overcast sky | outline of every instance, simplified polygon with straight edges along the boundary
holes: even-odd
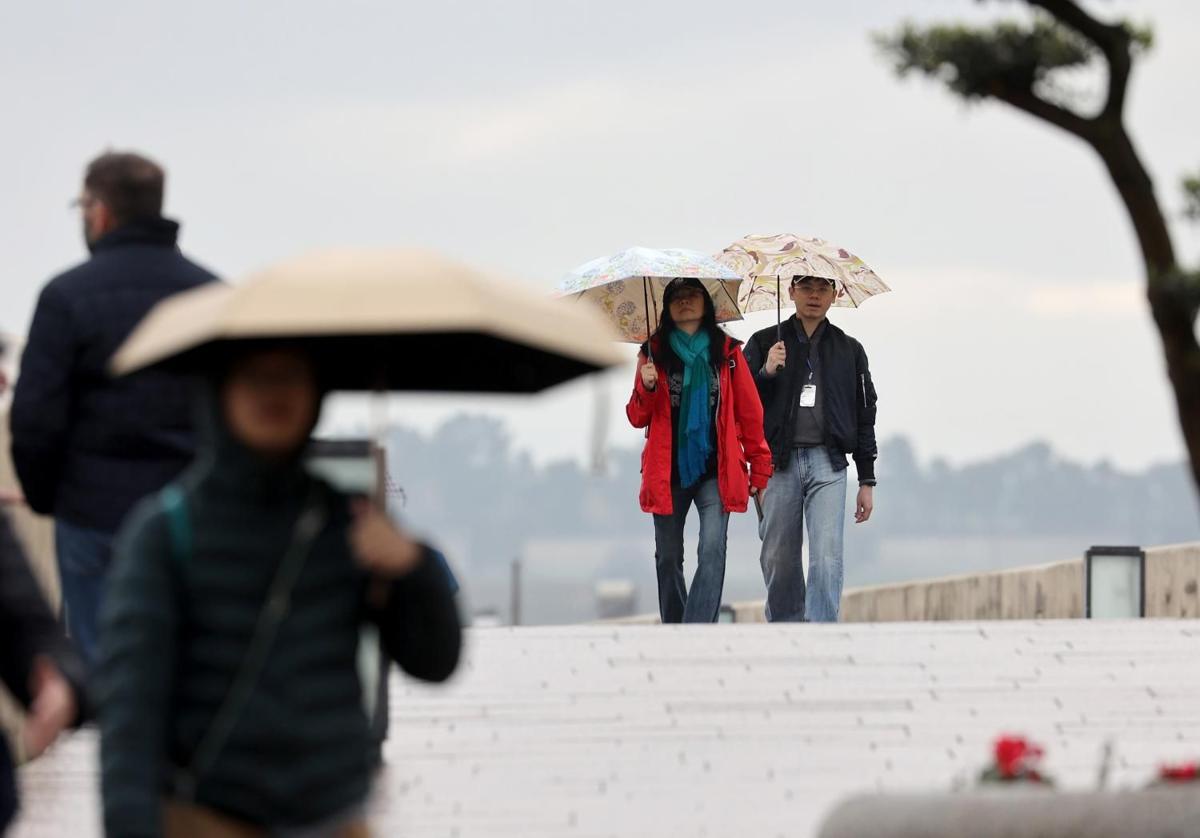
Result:
[[[327,245],[422,245],[551,289],[563,272],[590,258],[635,244],[716,250],[748,232],[792,232],[825,236],[863,257],[895,290],[856,311],[834,310],[833,319],[866,344],[880,395],[879,432],[909,434],[921,455],[969,461],[1042,438],[1069,456],[1136,467],[1181,456],[1182,447],[1155,337],[1141,293],[1140,260],[1128,222],[1099,163],[1083,144],[999,105],[965,107],[923,79],[899,82],[871,45],[870,34],[902,20],[975,19],[1018,11],[1019,3],[751,0],[731,3],[600,0],[421,2],[164,3],[111,1],[103,4],[43,2],[0,5],[0,158],[6,161],[0,200],[0,330],[23,334],[41,283],[84,255],[77,219],[67,209],[87,159],[108,146],[145,150],[169,167],[168,213],[182,221],[184,251],[230,279],[296,251]],[[1157,44],[1133,80],[1128,119],[1165,204],[1177,214],[1180,173],[1200,167],[1200,112],[1191,93],[1199,69],[1200,5],[1191,0],[1091,3],[1106,15],[1128,10],[1157,29]],[[464,406],[501,415],[538,459],[586,455],[593,386],[581,382],[526,402],[406,397],[393,402],[391,419],[425,428]],[[632,367],[608,386],[612,443],[639,444],[622,418]],[[1200,256],[1200,235],[1177,223],[1177,245],[1190,260]],[[767,314],[731,329],[742,336],[772,322]],[[349,423],[355,411],[343,407],[334,419]]]

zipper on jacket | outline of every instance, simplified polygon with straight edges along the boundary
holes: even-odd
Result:
[[[860,382],[862,394],[863,404],[864,408],[868,406],[867,403],[867,396],[865,386],[865,373],[860,374]]]
[[[721,452],[721,443],[720,422],[721,408],[723,391],[722,378],[718,373],[718,391],[716,409],[713,426],[713,432],[716,439],[717,469],[718,479],[720,474]]]

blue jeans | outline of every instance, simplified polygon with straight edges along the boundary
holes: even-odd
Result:
[[[55,525],[56,552],[68,632],[87,667],[91,669],[97,660],[98,624],[104,585],[111,560],[113,533],[80,527],[57,519]]]
[[[689,488],[672,487],[673,515],[654,515],[657,576],[661,619],[663,623],[695,622],[706,623],[716,622],[720,608],[725,571],[727,532],[729,513],[724,510],[719,491],[717,479],[704,480]],[[690,507],[694,502],[699,512],[700,526],[697,568],[689,592],[685,587],[683,570],[684,552],[683,538],[685,521]]]
[[[767,590],[766,617],[771,622],[837,622],[843,582],[843,530],[846,494],[846,469],[835,470],[825,447],[794,449],[786,469],[776,470],[770,480],[763,499],[763,517],[759,530],[763,542],[760,561]],[[805,523],[809,534],[809,570],[807,587],[803,574],[802,555]]]

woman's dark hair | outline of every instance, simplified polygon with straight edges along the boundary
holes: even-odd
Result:
[[[688,286],[696,288],[701,292],[704,306],[701,328],[710,334],[710,360],[713,365],[721,364],[725,356],[725,342],[727,335],[717,324],[715,306],[711,296],[701,283],[696,282],[693,286],[690,282]],[[673,370],[681,368],[682,363],[670,345],[671,334],[678,328],[671,316],[669,303],[664,300],[659,326],[650,338],[655,344],[656,360],[660,361],[666,369]]]

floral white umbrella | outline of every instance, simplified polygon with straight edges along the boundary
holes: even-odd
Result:
[[[725,248],[716,258],[744,278],[738,297],[739,306],[744,313],[774,309],[779,317],[781,305],[781,281],[788,281],[794,276],[811,276],[833,280],[837,293],[834,306],[857,307],[868,298],[892,290],[862,260],[845,249],[818,238],[783,234],[772,235],[752,234],[744,237]]]
[[[597,258],[576,268],[564,277],[555,292],[560,296],[589,300],[600,307],[617,330],[623,342],[638,343],[647,340],[659,318],[664,290],[670,281],[677,278],[694,278],[700,280],[713,299],[718,323],[743,319],[736,299],[743,278],[740,274],[702,252],[683,249],[657,249],[633,247],[610,256]]]

